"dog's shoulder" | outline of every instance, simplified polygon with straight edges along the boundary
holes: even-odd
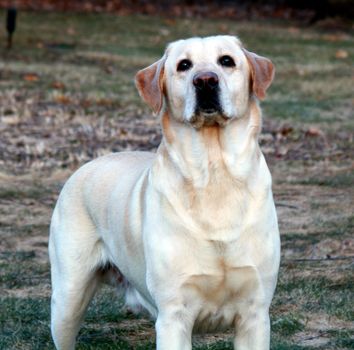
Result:
[[[151,166],[156,156],[154,153],[148,152],[118,152],[102,156],[87,163],[82,166],[72,174],[65,184],[60,197],[66,196],[64,195],[69,193],[70,197],[93,192],[97,193],[102,192],[107,192],[103,190],[113,187],[115,183],[125,181],[127,177],[134,181],[143,171]]]

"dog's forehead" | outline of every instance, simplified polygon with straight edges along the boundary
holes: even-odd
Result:
[[[191,58],[201,56],[205,57],[229,53],[230,54],[236,50],[240,50],[242,45],[238,38],[234,36],[223,36],[213,36],[201,38],[192,38],[184,40],[181,40],[171,43],[168,47],[166,51],[168,58],[175,59],[179,59],[183,57],[187,58]]]

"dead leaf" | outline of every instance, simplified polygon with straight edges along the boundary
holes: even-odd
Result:
[[[105,98],[101,98],[97,100],[96,103],[97,105],[104,106],[111,106],[113,105],[113,101],[111,99]]]
[[[340,49],[336,51],[335,57],[338,59],[344,59],[348,58],[349,55],[347,51],[342,49]]]
[[[299,28],[295,27],[289,27],[288,30],[289,33],[296,34],[300,32]]]
[[[308,136],[313,137],[324,136],[323,132],[317,128],[313,127],[310,127],[310,128],[306,130],[305,135]]]
[[[80,106],[84,107],[82,108],[87,108],[91,106],[92,105],[92,101],[91,101],[88,99],[83,99],[78,102],[80,102]]]
[[[284,125],[284,127],[283,125],[279,131],[280,133],[283,137],[287,137],[293,130],[293,127],[288,125]]]
[[[228,26],[225,24],[220,24],[218,27],[219,31],[223,33],[227,33],[228,31]]]
[[[55,101],[58,103],[63,104],[70,104],[72,102],[70,98],[71,97],[69,97],[65,95],[59,95],[55,97]]]
[[[107,66],[103,66],[105,67],[103,68],[106,73],[111,74],[112,74],[114,70],[115,69],[111,66],[105,65]]]
[[[54,81],[51,85],[52,88],[55,89],[63,90],[65,87],[65,86],[62,82],[58,81]]]
[[[176,24],[176,20],[174,19],[166,18],[165,20],[164,18],[164,23],[168,25],[173,26]]]
[[[345,40],[347,36],[342,34],[327,34],[323,35],[323,37],[324,40],[333,42]]]
[[[24,80],[30,82],[35,82],[40,80],[38,79],[40,79],[38,74],[34,73],[28,73],[23,76],[23,78]]]

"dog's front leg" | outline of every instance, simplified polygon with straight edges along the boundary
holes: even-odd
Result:
[[[251,313],[247,316],[237,322],[236,327],[236,331],[234,343],[234,349],[239,350],[269,350],[270,346],[270,323],[268,309],[267,307],[266,309],[261,311],[257,309],[257,312]]]
[[[192,323],[189,319],[187,310],[183,307],[170,306],[172,307],[164,308],[159,314],[156,322],[157,346],[157,350],[191,350],[192,348],[191,342],[192,332]]]

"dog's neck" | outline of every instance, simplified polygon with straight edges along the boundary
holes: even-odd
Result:
[[[196,188],[203,188],[209,185],[213,178],[226,175],[239,181],[245,182],[256,168],[260,158],[260,150],[258,144],[258,137],[261,127],[261,112],[257,102],[253,98],[250,102],[248,110],[243,117],[231,121],[225,126],[206,126],[196,129],[188,125],[175,120],[165,111],[162,115],[161,119],[163,132],[163,139],[158,151],[158,164],[169,162],[171,166],[166,168],[179,172],[183,179],[189,182]]]

